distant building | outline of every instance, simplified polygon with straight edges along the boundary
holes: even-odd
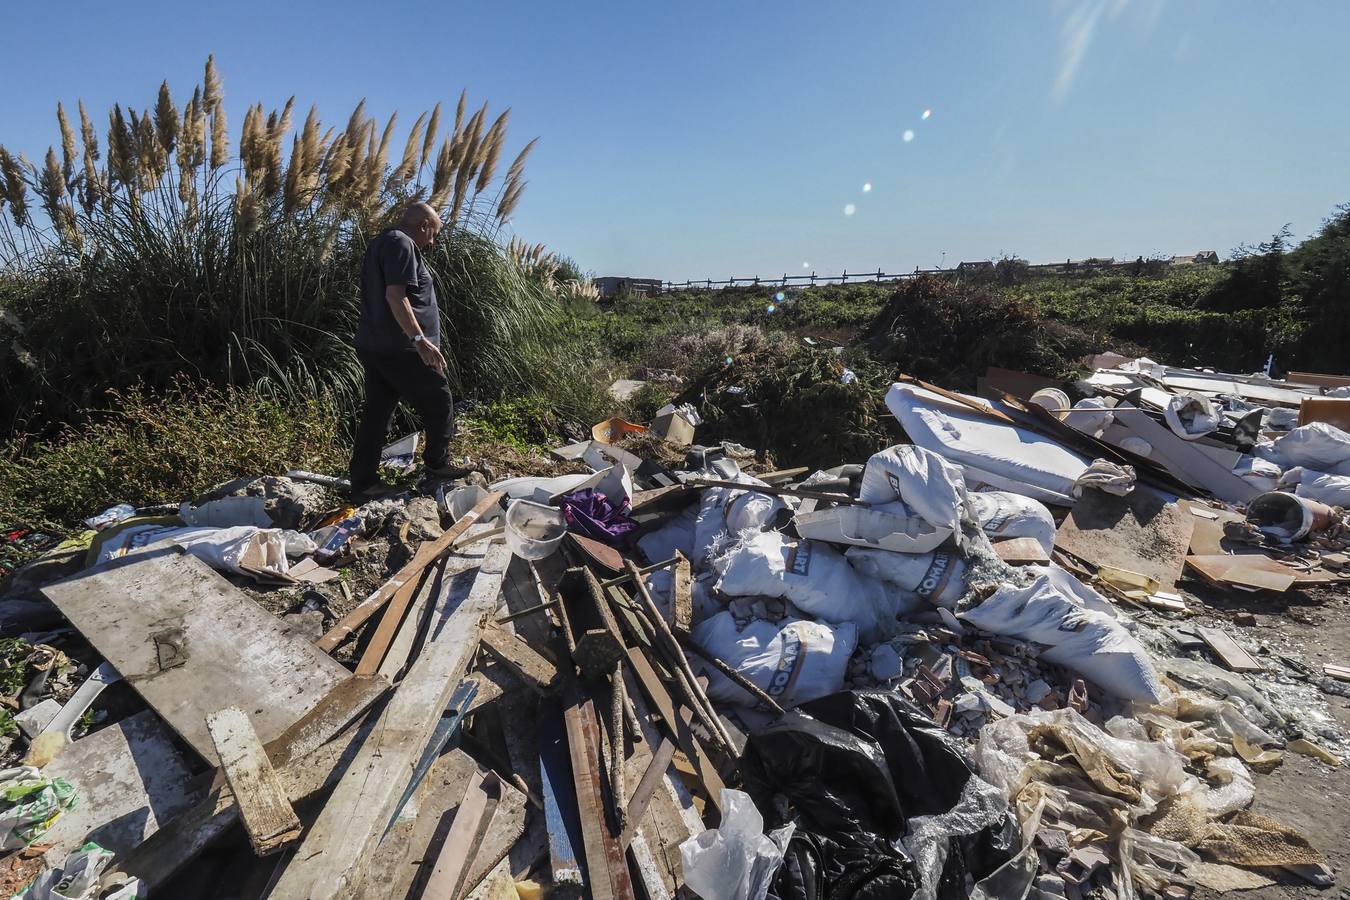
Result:
[[[1218,264],[1219,260],[1217,252],[1212,250],[1204,250],[1191,255],[1185,255],[1173,256],[1170,263],[1175,266],[1208,265],[1213,265]]]
[[[602,299],[615,297],[623,293],[627,293],[644,296],[661,293],[662,283],[659,279],[650,279],[614,276],[596,277],[591,282],[597,288]]]
[[[994,270],[994,262],[985,260],[983,261],[963,261],[957,267],[957,274],[970,275],[986,273],[992,274]]]

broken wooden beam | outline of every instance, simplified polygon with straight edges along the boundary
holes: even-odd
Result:
[[[302,828],[283,786],[246,714],[237,707],[226,707],[206,716],[206,722],[226,778],[239,806],[239,812],[256,855],[265,856],[277,851],[298,839]]]
[[[274,896],[350,898],[360,883],[363,863],[382,835],[408,775],[423,751],[454,689],[463,678],[476,650],[486,620],[499,604],[503,575],[512,553],[503,545],[491,546],[471,583],[461,575],[447,603],[453,607],[442,628],[429,640],[380,716],[373,740],[367,741],[328,801],[277,884]]]
[[[599,730],[592,700],[576,696],[564,709],[564,720],[580,819],[588,882],[592,900],[633,900],[634,894],[625,856],[605,807],[602,787],[603,779],[599,770],[600,761]]]
[[[483,646],[527,685],[541,695],[551,693],[555,688],[559,673],[556,666],[514,634],[495,624],[491,624],[484,631],[482,639]]]
[[[315,643],[324,652],[331,652],[386,604],[408,581],[416,578],[428,566],[445,553],[450,551],[457,540],[480,518],[501,502],[505,495],[501,492],[493,492],[484,498],[470,511],[435,540],[421,544],[411,560],[392,577],[345,616]]]

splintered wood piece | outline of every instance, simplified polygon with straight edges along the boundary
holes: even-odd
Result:
[[[1287,590],[1298,581],[1297,573],[1262,554],[1240,555],[1190,556],[1185,561],[1208,582],[1219,585],[1232,585],[1283,592]]]
[[[527,685],[542,695],[553,692],[558,676],[558,668],[517,636],[496,624],[492,624],[485,629],[482,640],[484,647],[519,677]]]
[[[1226,668],[1236,672],[1249,672],[1264,671],[1264,666],[1243,648],[1229,635],[1218,629],[1203,627],[1195,627],[1197,634],[1219,658]]]
[[[500,502],[505,495],[501,492],[494,492],[486,496],[468,513],[456,522],[437,539],[421,544],[411,560],[392,577],[351,611],[316,642],[316,646],[325,652],[330,652],[390,601],[393,597],[408,581],[416,579],[426,567],[452,548],[456,541],[480,518]]]
[[[992,545],[995,552],[1001,559],[1012,565],[1045,564],[1051,560],[1038,539],[1027,537],[1019,537],[997,541]]]
[[[611,826],[612,819],[606,812],[602,788],[604,780],[599,770],[600,751],[598,726],[592,701],[584,699],[569,704],[564,710],[564,719],[579,812],[589,885],[593,900],[633,900],[634,894],[624,853]]]
[[[295,841],[300,836],[301,826],[283,786],[246,714],[237,707],[226,707],[206,717],[207,724],[228,783],[239,805],[240,813],[255,853],[260,856],[268,855]]]
[[[430,900],[457,900],[462,894],[469,863],[474,859],[490,824],[500,797],[501,787],[500,779],[493,773],[476,772],[470,780],[422,895]]]
[[[690,561],[677,550],[672,586],[671,607],[671,631],[679,638],[688,638],[692,629],[692,570]]]
[[[1107,566],[1145,575],[1157,581],[1163,590],[1171,590],[1182,571],[1197,520],[1185,509],[1144,485],[1138,486],[1123,498],[1096,490],[1087,490],[1070,511],[1056,534],[1054,546],[1098,567]]]
[[[676,748],[673,742],[667,736],[662,742],[650,761],[629,801],[627,812],[627,825],[620,839],[620,845],[626,849],[631,842],[634,834],[641,822],[652,796],[664,777],[672,761]]]

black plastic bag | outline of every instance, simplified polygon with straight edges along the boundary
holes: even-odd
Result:
[[[913,860],[893,845],[907,834],[909,818],[944,813],[956,805],[974,770],[954,740],[897,693],[881,691],[844,691],[806,703],[750,736],[740,765],[746,790],[764,815],[768,829],[796,820],[798,830],[770,894],[778,900],[863,900],[911,897],[919,877]],[[965,897],[967,873],[976,881],[1009,859],[1021,844],[1015,819],[1010,813],[998,824],[976,834],[952,839],[937,895],[944,899]]]

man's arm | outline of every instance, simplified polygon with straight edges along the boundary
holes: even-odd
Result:
[[[425,364],[444,374],[446,362],[439,348],[424,338],[407,295],[407,284],[416,279],[418,268],[416,254],[406,241],[387,241],[381,252],[380,265],[385,284],[385,298],[396,323],[407,337]]]

